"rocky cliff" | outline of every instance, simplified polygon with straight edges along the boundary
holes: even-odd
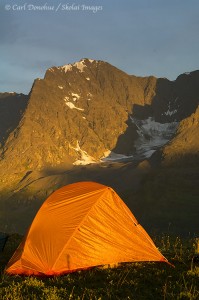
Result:
[[[28,96],[22,94],[18,94],[13,92],[14,93],[0,93],[0,148],[3,146],[9,135],[18,125],[22,117],[28,102]]]
[[[185,165],[192,164],[196,165],[199,161],[199,105],[195,112],[180,122],[178,129],[175,136],[168,145],[164,147],[162,152],[163,154],[163,165],[174,165],[179,164],[184,166]]]
[[[40,168],[48,164],[53,165],[81,160],[95,161],[106,155],[113,149],[117,152],[117,148],[122,151],[121,146],[117,144],[118,138],[126,132],[129,138],[128,128],[129,116],[132,112],[133,104],[142,105],[150,102],[149,92],[145,92],[140,82],[144,81],[143,85],[151,86],[150,91],[155,88],[156,79],[139,79],[133,76],[128,75],[107,63],[100,61],[94,61],[85,59],[77,63],[60,67],[55,67],[51,68],[47,71],[43,80],[37,79],[34,83],[29,97],[29,101],[25,112],[18,125],[9,136],[6,143],[2,149],[2,164],[18,172]],[[132,151],[131,138],[124,147],[125,152]],[[125,144],[125,138],[121,143]]]
[[[139,147],[138,144],[143,143],[143,139],[139,140],[139,135],[145,138],[144,143],[148,144],[155,132],[155,148],[162,143],[156,143],[156,138],[162,135],[162,124],[174,122],[178,122],[192,113],[195,109],[199,102],[199,88],[198,84],[199,72],[197,71],[179,76],[176,81],[172,82],[166,79],[158,79],[152,76],[144,78],[129,75],[106,62],[84,59],[76,63],[48,69],[43,79],[36,79],[29,95],[28,105],[24,99],[22,104],[21,113],[17,112],[17,122],[10,127],[9,135],[1,150],[1,176],[4,184],[13,182],[10,178],[17,180],[29,171],[40,169],[47,166],[56,166],[62,164],[85,164],[91,162],[97,162],[102,158],[108,156],[111,152],[129,156],[134,154]],[[140,130],[140,126],[136,120],[140,121],[149,119],[155,122],[153,133]],[[151,122],[146,125],[151,128]],[[175,130],[169,135],[170,139]],[[9,123],[9,118],[4,118]],[[157,125],[159,129],[157,134]]]

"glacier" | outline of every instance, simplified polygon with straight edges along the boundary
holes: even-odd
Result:
[[[148,117],[147,119],[141,120],[135,119],[137,118],[130,117],[131,120],[135,125],[137,129],[138,137],[135,141],[136,156],[140,156],[144,158],[149,158],[156,150],[164,145],[168,142],[170,141],[176,130],[179,123],[178,122],[162,123],[156,122],[153,117]]]

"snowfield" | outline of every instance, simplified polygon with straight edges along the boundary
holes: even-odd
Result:
[[[161,147],[167,143],[171,138],[174,134],[177,128],[178,124],[178,122],[165,123],[161,123],[157,122],[151,117],[148,118],[143,120],[139,120],[135,118],[131,117],[131,121],[136,125],[137,129],[138,137],[136,141],[135,142],[136,154],[144,156],[145,158],[149,158],[155,151],[157,148]]]

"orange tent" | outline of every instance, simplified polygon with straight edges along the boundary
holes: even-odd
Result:
[[[93,182],[81,182],[65,186],[56,191],[47,198],[36,215],[24,239],[7,265],[6,270],[7,274],[44,275],[57,275],[101,265],[112,264],[123,262],[148,261],[167,261],[158,250],[151,239],[121,199],[112,188]]]

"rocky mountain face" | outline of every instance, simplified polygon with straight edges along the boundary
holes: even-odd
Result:
[[[198,139],[199,71],[183,74],[173,81],[163,78],[158,79],[152,76],[143,78],[129,75],[106,62],[84,59],[76,63],[48,69],[43,79],[36,79],[28,96],[13,94],[0,94],[0,199],[0,210],[6,212],[8,204],[15,212],[21,204],[22,211],[36,212],[32,207],[41,201],[55,189],[62,185],[80,180],[92,180],[111,185],[118,191],[123,190],[122,178],[126,184],[126,190],[137,189],[143,175],[150,171],[149,163],[139,164],[135,171],[135,163],[150,157],[155,151],[164,159],[161,163],[176,161],[176,157],[185,153],[198,153]],[[111,162],[119,159],[128,161],[126,165]],[[7,217],[2,213],[3,225]],[[98,163],[104,161],[100,164],[81,166],[91,163]],[[14,212],[12,218],[16,218]]]
[[[180,122],[178,129],[174,138],[170,142],[169,144],[164,147],[162,152],[164,160],[163,163],[164,165],[179,164],[188,164],[193,163],[196,165],[199,160],[199,105],[195,112]]]
[[[199,101],[199,84],[198,86],[199,78],[199,71],[194,71],[189,73],[185,73],[177,77],[176,81],[170,81],[164,78],[157,79],[155,88],[155,92],[149,102],[149,105],[139,106],[137,107],[135,104],[134,111],[134,117],[137,117],[143,119],[143,116],[148,117],[153,117],[155,121],[162,123],[172,122],[176,121],[178,122],[191,115],[196,109],[198,105]],[[150,86],[146,88],[145,93],[149,89],[150,91]]]
[[[40,168],[46,165],[57,165],[61,163],[85,161],[97,161],[101,158],[107,156],[111,151],[130,156],[135,150],[135,141],[138,136],[138,124],[132,120],[132,116],[137,120],[151,118],[156,122],[165,123],[178,122],[192,113],[199,102],[199,89],[198,85],[199,71],[179,76],[174,83],[166,79],[157,79],[153,77],[143,78],[128,75],[107,63],[100,61],[84,59],[74,64],[51,68],[47,71],[43,80],[39,79],[35,80],[30,95],[28,104],[25,113],[18,126],[14,128],[2,150],[1,158],[13,168],[21,171]]]
[[[5,175],[8,174],[8,168],[13,169],[18,173],[42,167],[46,165],[58,165],[61,163],[84,161],[95,161],[106,155],[113,149],[116,152],[128,154],[133,151],[133,139],[136,135],[135,127],[129,119],[134,104],[141,106],[150,103],[157,81],[155,78],[147,78],[141,79],[134,76],[130,76],[110,65],[101,61],[94,61],[85,59],[77,63],[60,67],[55,67],[51,68],[47,71],[43,80],[37,79],[34,83],[29,97],[29,101],[25,112],[18,126],[10,135],[2,150],[1,156],[2,160],[1,164],[6,167],[7,171]],[[129,142],[126,142],[126,136]]]
[[[0,147],[3,146],[9,135],[18,125],[22,117],[28,102],[28,96],[22,94],[12,93],[0,93]]]

